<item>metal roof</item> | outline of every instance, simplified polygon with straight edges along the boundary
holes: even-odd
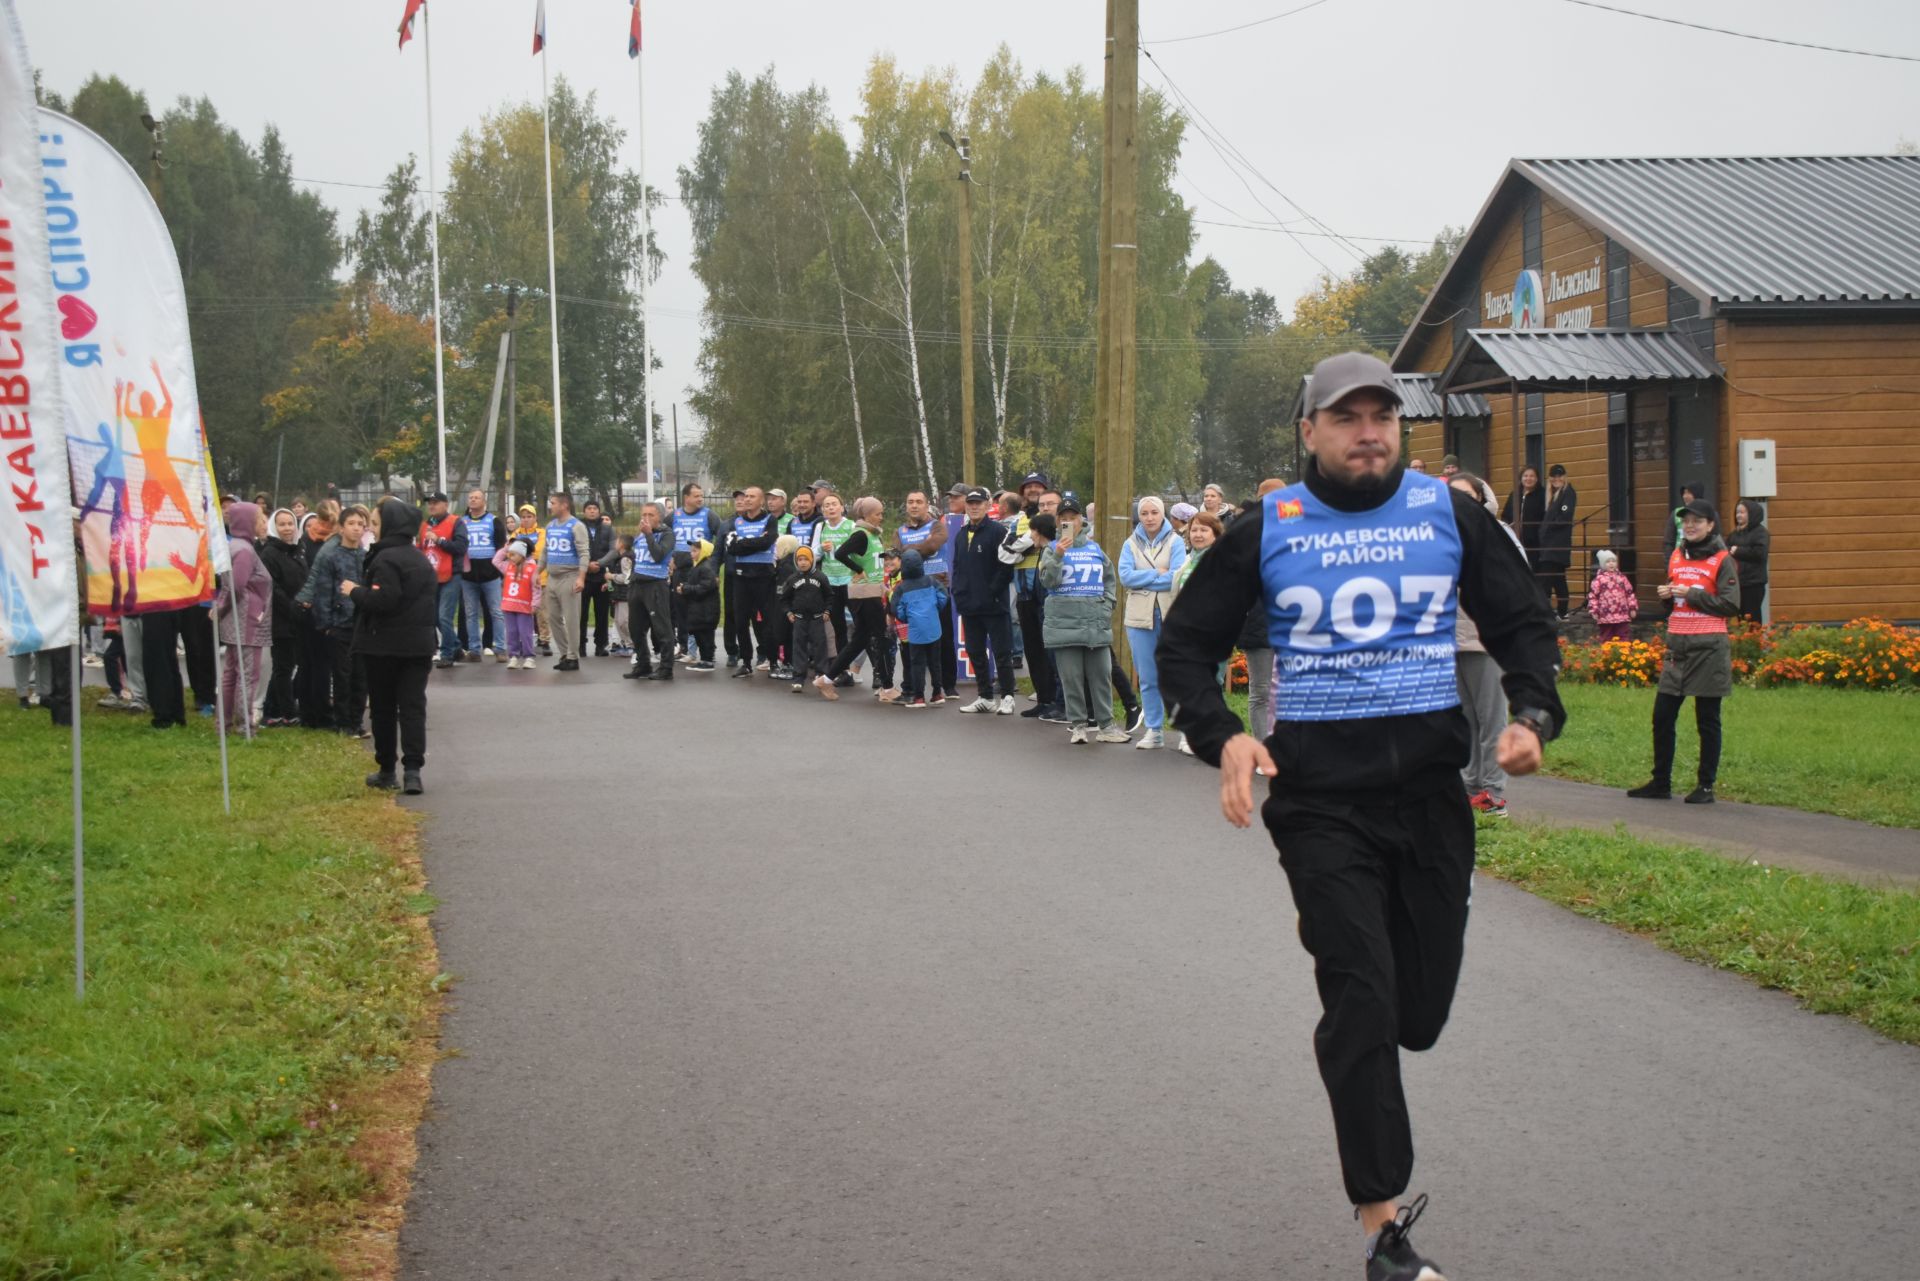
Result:
[[[1440,383],[1445,387],[1482,385],[1494,381],[1517,383],[1519,390],[1581,390],[1597,385],[1616,388],[1636,383],[1715,379],[1720,373],[1682,334],[1669,330],[1472,329]]]
[[[1444,417],[1461,418],[1487,417],[1491,412],[1487,397],[1476,393],[1455,393],[1447,396],[1444,414],[1438,389],[1438,374],[1395,374],[1397,386],[1401,396],[1401,417],[1408,420],[1439,421]]]
[[[1515,160],[1513,168],[1711,305],[1920,302],[1920,155]]]
[[[1395,382],[1401,398],[1401,419],[1408,421],[1439,421],[1443,418],[1438,390],[1438,375],[1422,373],[1395,374]],[[1487,417],[1492,413],[1487,397],[1474,393],[1454,393],[1447,397],[1446,417],[1457,418]],[[1291,420],[1297,422],[1304,414],[1305,397],[1312,375],[1303,375],[1299,389],[1291,408]]]

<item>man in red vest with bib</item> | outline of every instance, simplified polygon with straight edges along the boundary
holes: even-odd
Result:
[[[420,527],[417,543],[434,571],[436,584],[436,614],[439,645],[435,666],[443,669],[451,667],[463,657],[455,624],[462,588],[457,575],[466,569],[467,536],[465,530],[450,513],[448,495],[436,492],[427,496],[428,512]]]
[[[1658,596],[1673,603],[1667,626],[1667,646],[1653,711],[1654,768],[1649,782],[1626,793],[1636,799],[1670,799],[1677,718],[1684,698],[1693,697],[1700,747],[1697,787],[1684,798],[1688,804],[1712,804],[1722,741],[1721,701],[1733,691],[1727,620],[1739,612],[1740,598],[1736,563],[1717,532],[1717,512],[1706,500],[1695,498],[1677,511],[1681,537],[1669,559],[1668,580],[1657,589]]]

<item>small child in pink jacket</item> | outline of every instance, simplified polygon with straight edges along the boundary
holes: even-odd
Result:
[[[507,634],[505,640],[509,670],[534,668],[535,619],[543,602],[544,590],[540,583],[540,572],[524,539],[515,538],[493,555],[492,562],[502,575],[501,606]]]
[[[1631,623],[1638,611],[1637,597],[1632,584],[1620,570],[1617,554],[1610,550],[1602,550],[1595,555],[1599,568],[1590,585],[1586,607],[1597,626],[1597,639],[1601,642],[1631,640]]]

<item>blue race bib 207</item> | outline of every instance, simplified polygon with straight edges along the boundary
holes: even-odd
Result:
[[[1303,483],[1274,492],[1261,504],[1261,574],[1276,668],[1276,716],[1287,721],[1326,721],[1415,714],[1458,706],[1454,641],[1461,540],[1445,483],[1407,471],[1397,491],[1373,512],[1337,512],[1316,499]]]

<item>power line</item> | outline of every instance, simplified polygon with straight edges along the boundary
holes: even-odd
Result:
[[[1223,29],[1151,41],[1140,41],[1142,45],[1152,44],[1159,45],[1203,39],[1244,30],[1276,21],[1312,9],[1329,2],[1329,0],[1313,0],[1309,3],[1284,12]]]
[[[1311,223],[1317,226],[1349,252],[1358,263],[1364,263],[1367,255],[1347,238],[1342,236],[1329,225],[1317,218],[1265,176],[1224,134],[1173,79],[1150,51],[1142,49],[1143,53],[1201,133],[1219,153],[1223,146],[1243,167]],[[1300,248],[1317,262],[1330,275],[1338,275],[1303,243],[1296,241]],[[1256,194],[1255,199],[1270,214],[1274,214]],[[1233,169],[1233,162],[1223,154],[1222,159]],[[1274,215],[1275,224],[1284,225],[1283,220]],[[1209,130],[1218,137],[1218,144],[1209,134]]]
[[[1847,48],[1734,30],[1662,15],[1631,10],[1592,0],[1563,0],[1568,3],[1617,14],[1726,36],[1796,48],[1903,62],[1920,62],[1920,56]]]
[[[1402,238],[1367,236],[1350,236],[1340,233],[1295,230],[1281,224],[1264,224],[1256,220],[1245,220],[1233,222],[1195,218],[1194,222],[1206,225],[1252,230],[1296,236],[1307,236],[1356,240],[1387,244],[1407,244],[1430,245],[1434,238]]]

